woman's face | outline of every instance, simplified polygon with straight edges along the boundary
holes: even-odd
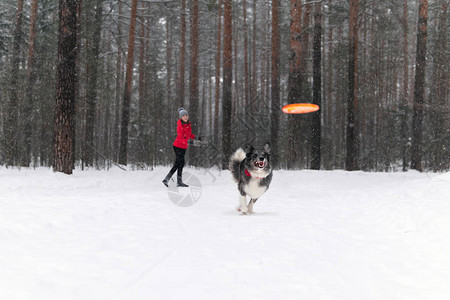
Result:
[[[189,116],[187,115],[183,115],[182,118],[183,122],[187,122],[189,120]]]

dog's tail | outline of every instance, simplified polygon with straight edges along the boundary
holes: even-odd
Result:
[[[231,171],[233,178],[236,182],[239,182],[240,166],[241,162],[245,159],[246,155],[245,151],[241,148],[238,148],[235,153],[231,156],[229,164],[229,170]]]

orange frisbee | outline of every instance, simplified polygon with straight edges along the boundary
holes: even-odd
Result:
[[[319,106],[315,104],[309,103],[293,103],[295,104],[291,104],[285,105],[282,109],[283,113],[294,114],[298,114],[314,112],[318,110],[319,110]]]

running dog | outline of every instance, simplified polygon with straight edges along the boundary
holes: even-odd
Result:
[[[238,189],[240,193],[239,205],[236,209],[244,214],[252,213],[254,204],[268,189],[272,179],[272,168],[270,162],[270,144],[266,143],[262,150],[258,150],[249,145],[245,147],[245,149],[240,148],[230,157],[229,168],[235,181],[238,185]],[[251,198],[247,205],[247,194]]]

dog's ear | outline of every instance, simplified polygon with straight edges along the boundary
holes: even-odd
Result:
[[[268,141],[264,146],[264,151],[269,154],[270,154],[270,144]]]
[[[247,145],[244,149],[245,153],[248,154],[253,152],[254,151],[254,147],[250,145]]]

